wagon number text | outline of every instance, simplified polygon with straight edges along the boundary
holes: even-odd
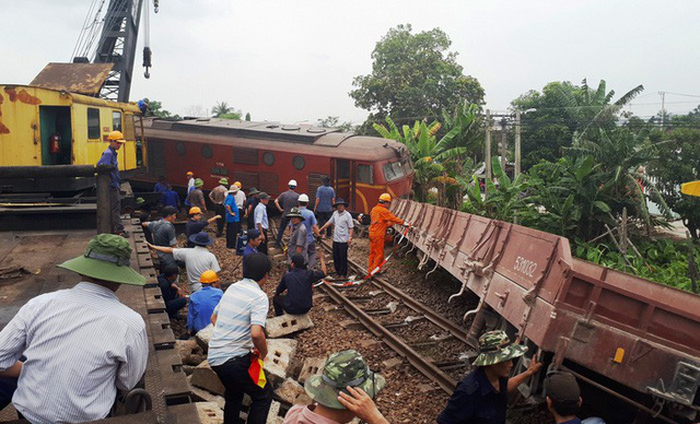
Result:
[[[537,263],[526,259],[522,257],[518,256],[515,261],[514,266],[514,270],[519,272],[529,277],[532,277],[534,273],[537,268]]]

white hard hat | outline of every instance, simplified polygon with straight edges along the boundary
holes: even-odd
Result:
[[[301,194],[300,196],[299,194],[298,201],[300,202],[304,202],[308,203],[309,202],[309,198],[307,194]]]
[[[296,180],[292,179],[290,181],[289,179],[288,185],[291,186],[297,186],[297,184]]]

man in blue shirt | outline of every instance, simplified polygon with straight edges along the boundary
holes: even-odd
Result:
[[[179,210],[180,208],[180,198],[178,194],[172,188],[170,184],[167,184],[166,191],[163,192],[161,196],[161,203],[164,207],[166,206],[170,206]]]
[[[231,186],[231,188],[227,193],[224,203],[224,207],[226,215],[226,247],[230,249],[235,249],[236,247],[237,236],[240,228],[240,216],[238,207],[236,203],[235,194],[238,190],[234,190],[234,186]]]
[[[247,243],[243,253],[243,259],[247,256],[255,253],[259,253],[258,249],[263,241],[263,237],[259,230],[252,228],[247,230]],[[245,265],[243,271],[245,274]],[[245,264],[244,260],[242,264]]]
[[[187,328],[190,330],[191,334],[195,334],[205,327],[209,325],[211,321],[211,317],[223,294],[217,274],[212,270],[208,270],[203,272],[200,278],[202,288],[191,295],[188,310]]]
[[[479,355],[474,362],[475,369],[464,378],[457,386],[446,407],[437,419],[437,424],[505,424],[508,395],[529,378],[538,372],[542,364],[532,359],[527,370],[515,376],[509,378],[513,365],[513,360],[522,356],[527,352],[528,348],[523,345],[511,344],[507,334],[501,330],[493,330],[485,333],[479,337]]]
[[[328,177],[324,177],[322,186],[318,187],[316,194],[316,198],[314,207],[314,211],[318,217],[319,226],[323,226],[330,218],[332,214],[336,196],[334,190],[330,185],[330,181]],[[331,236],[331,229],[328,227],[326,234],[327,238]]]
[[[327,275],[327,271],[323,253],[321,251],[319,255],[321,267],[321,271],[307,270],[304,264],[304,257],[300,254],[294,254],[291,258],[291,269],[282,279],[277,287],[273,301],[276,316],[280,316],[285,312],[295,315],[299,315],[307,313],[312,308],[313,285]]]
[[[316,253],[315,236],[320,236],[318,223],[313,212],[307,209],[309,198],[307,194],[301,194],[298,199],[299,209],[304,218],[303,223],[307,231],[307,243],[308,241],[307,252],[308,261],[307,265],[308,269],[314,269],[316,265]]]
[[[155,184],[154,188],[154,192],[159,193],[164,193],[168,188],[168,184],[166,180],[165,176],[159,176],[159,181]]]
[[[114,167],[110,174],[110,181],[109,192],[111,215],[111,229],[113,233],[126,237],[130,236],[124,229],[120,216],[121,212],[120,189],[121,182],[118,167],[118,151],[121,147],[126,142],[121,131],[113,131],[108,135],[109,147],[103,153],[97,165],[113,165]]]

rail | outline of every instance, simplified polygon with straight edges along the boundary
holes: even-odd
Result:
[[[452,394],[456,386],[457,382],[432,361],[419,353],[378,321],[374,319],[364,310],[333,286],[324,283],[321,288],[332,300],[344,307],[346,311],[371,332],[382,339],[390,348],[403,357],[421,373],[436,383],[448,394]],[[419,314],[433,324],[452,335],[456,339],[468,345],[466,333],[448,319],[413,299],[408,295],[382,278],[375,276],[369,283],[382,290],[392,297],[400,301],[406,306]],[[367,275],[367,270],[352,260],[348,260],[349,265],[363,275]],[[320,246],[330,253],[331,248],[323,241]]]

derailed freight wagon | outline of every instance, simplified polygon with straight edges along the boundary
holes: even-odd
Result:
[[[143,132],[140,111],[136,104],[109,101],[95,97],[111,69],[112,64],[50,64],[28,85],[0,85],[0,166],[95,165],[108,145],[107,137],[112,130],[122,131],[127,141],[119,153],[119,165],[123,180],[144,171],[146,160],[142,143]],[[32,183],[26,179],[6,180],[0,181],[0,191],[5,193],[22,192],[76,191],[90,187],[95,183],[93,179],[66,179],[43,180],[40,186]]]
[[[642,409],[681,422],[695,422],[700,416],[700,296],[573,258],[566,238],[516,225],[426,204],[396,198],[391,206],[392,212],[416,225],[407,237],[422,253],[421,269],[431,260],[463,283],[462,293],[466,288],[481,297],[478,307],[464,315],[472,318],[469,335],[473,340],[486,329],[500,327],[527,343],[549,369],[568,368],[589,385],[633,405],[633,410]],[[610,407],[611,422],[630,422],[635,417],[621,408]],[[530,383],[531,392],[541,394],[541,376]]]

